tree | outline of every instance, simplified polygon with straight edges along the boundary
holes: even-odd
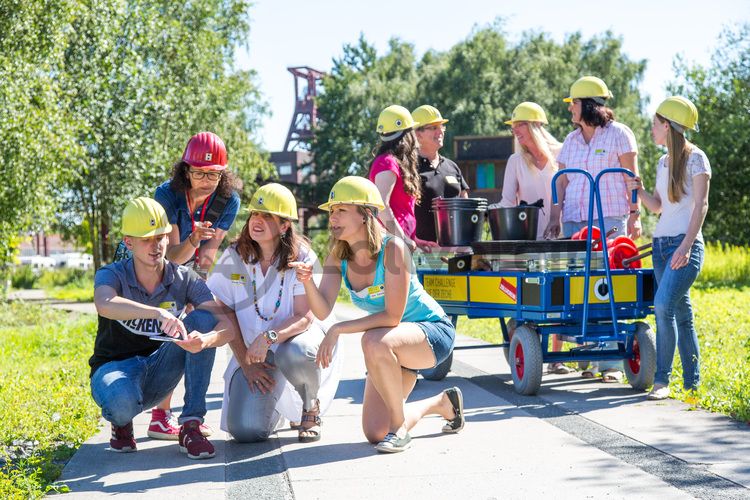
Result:
[[[750,227],[747,222],[750,218],[750,114],[750,24],[745,24],[725,30],[721,36],[710,66],[706,68],[697,65],[691,66],[678,58],[676,62],[677,80],[669,86],[670,93],[682,95],[694,102],[699,111],[700,133],[690,134],[690,139],[705,152],[711,163],[713,174],[711,179],[709,195],[709,209],[703,230],[706,238],[734,244],[747,245],[750,240]]]
[[[356,44],[344,46],[342,58],[334,60],[332,72],[322,80],[325,91],[318,99],[318,109],[321,122],[314,139],[312,149],[314,155],[316,183],[307,186],[306,198],[314,200],[325,200],[332,185],[340,178],[347,175],[365,175],[373,158],[372,152],[377,143],[376,124],[379,113],[387,106],[396,103],[409,106],[416,102],[415,97],[417,76],[416,69],[416,58],[413,46],[393,38],[389,43],[389,50],[384,56],[378,57],[375,49],[361,36]]]
[[[365,173],[372,157],[370,153],[377,140],[374,130],[378,112],[387,105],[397,103],[412,109],[421,104],[435,104],[450,120],[447,131],[445,155],[452,155],[452,138],[457,135],[486,135],[509,134],[509,127],[502,123],[510,117],[515,106],[522,101],[535,101],[544,107],[550,121],[550,130],[561,141],[573,129],[566,103],[562,102],[576,78],[588,74],[598,75],[605,80],[615,96],[612,102],[617,119],[633,129],[646,162],[651,164],[655,152],[648,135],[650,121],[643,115],[646,102],[637,90],[646,66],[645,61],[632,61],[622,53],[622,40],[609,32],[586,41],[578,34],[570,35],[561,45],[544,33],[526,32],[513,44],[503,30],[502,19],[492,25],[474,30],[466,39],[445,52],[429,51],[417,62],[412,47],[395,40],[391,41],[389,52],[380,58],[362,36],[356,46],[344,46],[344,56],[334,62],[334,70],[324,81],[325,92],[319,99],[319,112],[322,122],[313,144],[318,182],[315,199],[323,199],[334,181],[344,175]]]
[[[60,89],[56,76],[63,53],[62,39],[74,11],[72,2],[61,0],[45,2],[30,2],[2,0],[0,4],[0,113],[0,160],[2,164],[3,180],[0,184],[0,269],[10,262],[19,242],[18,234],[39,229],[53,217],[55,204],[49,194],[53,186],[63,183],[70,170],[66,158],[76,154],[78,147],[72,137],[73,121],[58,97]]]
[[[264,109],[259,103],[259,94],[253,83],[254,73],[233,70],[233,47],[246,41],[249,28],[245,13],[250,4],[243,0],[205,0],[198,2],[127,0],[92,0],[81,10],[71,24],[61,75],[63,93],[67,107],[77,123],[75,138],[84,152],[75,159],[77,175],[60,190],[59,196],[68,201],[65,221],[85,222],[94,251],[95,267],[107,261],[117,239],[109,236],[118,226],[119,210],[130,197],[152,194],[156,186],[168,178],[172,163],[178,159],[189,136],[200,130],[211,130],[223,137],[229,150],[232,168],[248,181],[271,174],[270,165],[251,140],[251,133]]]

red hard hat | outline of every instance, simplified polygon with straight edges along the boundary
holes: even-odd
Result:
[[[227,154],[225,145],[221,138],[211,132],[201,132],[191,137],[188,142],[182,157],[183,161],[196,168],[203,168],[213,170],[224,170],[227,166]]]

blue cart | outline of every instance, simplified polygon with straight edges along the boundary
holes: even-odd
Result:
[[[579,242],[585,249],[582,266],[574,266],[575,259],[566,259],[576,252],[554,250],[555,245],[565,246],[572,244],[563,240],[548,242],[485,242],[475,245],[475,257],[477,248],[496,255],[520,254],[530,262],[545,262],[542,258],[535,261],[534,256],[556,256],[557,266],[531,265],[524,269],[470,270],[473,266],[464,264],[465,271],[451,270],[418,270],[418,276],[426,290],[440,303],[455,324],[460,314],[473,318],[498,318],[504,341],[501,345],[509,363],[515,389],[520,394],[531,395],[537,393],[541,383],[543,363],[624,360],[624,369],[631,387],[644,390],[653,384],[656,361],[655,334],[643,319],[653,312],[653,302],[656,286],[653,269],[631,269],[613,270],[608,266],[606,237],[602,234],[602,252],[593,252],[591,241]],[[557,176],[577,174],[588,176],[591,187],[589,201],[589,235],[591,231],[594,203],[597,207],[599,220],[603,221],[601,202],[598,195],[599,178],[610,173],[633,175],[629,170],[619,169],[605,169],[594,179],[588,172],[578,169],[566,169],[557,173],[552,182],[554,187]],[[553,352],[548,349],[551,334],[563,335],[564,340],[576,344],[569,351]],[[442,364],[424,375],[427,379],[441,380],[451,368],[452,356]],[[592,269],[592,260],[601,262],[603,269]],[[556,194],[553,188],[553,201],[557,203]],[[572,264],[565,267],[566,260]]]

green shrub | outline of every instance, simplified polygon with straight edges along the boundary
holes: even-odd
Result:
[[[52,270],[46,270],[41,273],[39,277],[38,284],[41,288],[48,289],[59,287],[70,286],[80,288],[93,287],[94,270],[85,270],[74,268],[59,268]]]
[[[17,289],[31,289],[35,287],[39,278],[39,274],[35,273],[32,267],[27,265],[23,265],[14,267],[9,270],[9,277],[11,281],[11,287]]]

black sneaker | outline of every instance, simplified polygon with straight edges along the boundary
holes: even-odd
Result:
[[[465,422],[463,407],[463,400],[462,393],[458,387],[453,387],[444,391],[450,402],[453,407],[455,416],[452,420],[448,420],[442,428],[442,433],[456,433],[463,429]]]
[[[402,452],[410,447],[411,436],[407,433],[403,438],[398,437],[395,433],[388,433],[383,439],[383,440],[376,445],[376,451],[383,453],[393,453]]]

